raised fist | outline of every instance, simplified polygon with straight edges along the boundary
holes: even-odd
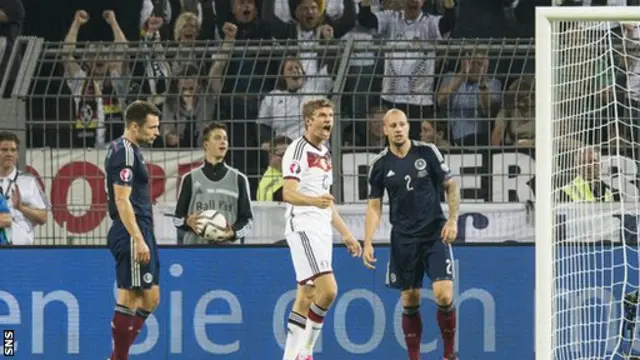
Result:
[[[326,25],[322,25],[318,28],[319,38],[322,39],[333,39],[334,35],[334,31],[332,27],[330,25],[324,24]]]
[[[103,13],[103,17],[107,23],[111,25],[115,23],[116,23],[116,19],[115,12],[112,10],[105,10]]]
[[[75,22],[80,25],[83,25],[87,23],[89,19],[89,16],[87,12],[83,10],[79,10],[75,12],[74,22]]]
[[[223,26],[223,32],[225,35],[225,40],[235,40],[237,35],[237,26],[229,22],[225,22]]]

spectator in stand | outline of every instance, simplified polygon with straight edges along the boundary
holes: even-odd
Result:
[[[283,61],[275,89],[268,93],[262,101],[257,122],[259,126],[259,135],[263,149],[268,149],[272,136],[286,136],[293,139],[302,136],[304,129],[304,124],[301,120],[302,105],[313,98],[326,97],[332,89],[332,81],[324,66],[319,76],[310,76],[306,73],[300,60],[295,58],[288,58]],[[330,37],[332,31],[330,25],[326,25],[321,28],[324,37]]]
[[[74,20],[64,40],[65,44],[63,50],[67,53],[64,64],[67,84],[73,96],[75,121],[73,128],[73,138],[69,142],[74,147],[103,147],[108,142],[122,134],[124,126],[122,114],[128,85],[122,78],[128,72],[124,64],[123,55],[114,55],[110,53],[124,50],[127,40],[116,19],[115,13],[111,10],[103,11],[103,18],[111,27],[114,38],[114,45],[109,49],[100,49],[96,47],[88,47],[89,51],[94,52],[98,50],[109,51],[109,55],[91,53],[83,57],[82,63],[77,61],[71,53],[75,49],[78,33],[81,27],[89,21],[89,14],[83,10],[78,10],[75,15]]]
[[[450,145],[446,139],[447,127],[445,123],[426,120],[421,123],[421,128],[420,137],[421,141],[435,144],[438,147],[449,147]]]
[[[357,147],[363,150],[370,150],[381,149],[386,146],[386,137],[383,131],[384,117],[388,110],[386,107],[380,106],[372,106],[369,110],[368,119],[364,122],[358,120],[347,125],[343,139],[342,138],[344,146]]]
[[[34,226],[42,225],[47,222],[48,212],[51,206],[36,178],[30,174],[18,170],[16,165],[20,143],[16,134],[6,131],[0,131],[0,192],[4,198],[8,200],[12,218],[10,240],[13,245],[31,245],[34,241]]]
[[[293,140],[285,136],[277,136],[274,140],[269,151],[269,165],[262,177],[258,186],[257,197],[257,201],[274,201],[283,202],[282,189],[284,182],[282,170],[282,158],[288,146]]]
[[[225,41],[220,52],[214,56],[208,77],[203,82],[198,70],[193,67],[187,67],[177,74],[172,84],[169,96],[163,110],[163,121],[169,126],[165,128],[165,145],[171,147],[195,147],[202,142],[202,129],[213,119],[219,94],[222,87],[222,74],[229,58],[229,51],[232,49],[236,34],[236,26],[227,22],[224,27],[225,35]]]
[[[174,26],[173,40],[178,43],[178,48],[171,62],[171,70],[173,74],[181,73],[186,67],[195,67],[199,73],[204,74],[208,60],[205,53],[198,53],[194,52],[193,48],[200,36],[201,24],[197,15],[190,12],[183,12],[177,19]]]
[[[235,52],[231,55],[224,79],[218,118],[227,120],[230,140],[233,145],[229,153],[229,161],[236,167],[241,167],[249,177],[251,188],[256,190],[257,181],[268,162],[267,155],[256,149],[260,144],[255,127],[259,112],[261,96],[274,88],[280,60],[279,56],[273,56],[271,49],[248,52],[245,42],[239,45],[245,50]],[[222,27],[221,22],[233,23],[238,29],[237,40],[263,40],[267,45],[272,43],[269,29],[258,15],[258,9],[256,0],[215,1],[218,30]]]
[[[155,9],[151,0],[148,0],[144,2],[140,20],[141,28],[141,48],[146,49],[152,49],[155,51],[142,54],[135,63],[132,72],[134,80],[130,82],[128,94],[128,99],[133,100],[143,99],[152,103],[162,109],[168,91],[170,80],[170,67],[165,58],[165,52],[161,42],[162,40],[161,31],[164,25],[170,21],[170,14],[165,14],[162,17],[161,11]]]
[[[323,57],[311,50],[326,31],[327,25],[332,29],[331,38],[340,38],[352,29],[356,23],[355,5],[353,0],[344,0],[344,12],[339,18],[333,19],[325,15],[323,6],[325,2],[318,0],[291,0],[287,4],[294,4],[293,13],[296,22],[285,22],[276,15],[276,2],[283,0],[263,0],[263,7],[262,16],[274,38],[283,40],[294,39],[299,41],[300,52],[299,56],[306,74],[315,74],[322,70],[317,59]]]
[[[509,87],[504,96],[504,103],[496,118],[495,127],[493,130],[491,138],[491,144],[497,146],[505,144],[524,146],[533,146],[535,137],[535,92],[534,94],[535,79],[531,76],[525,76],[513,82]]]
[[[345,40],[354,39],[354,50],[350,57],[341,102],[342,120],[349,116],[357,120],[363,120],[367,118],[367,113],[373,104],[379,105],[382,80],[383,63],[379,58],[384,58],[384,53],[379,51],[375,52],[371,50],[378,41],[374,38],[375,30],[366,28],[357,22],[355,27],[341,38]],[[338,0],[331,0],[327,6],[327,16],[334,17],[336,12],[342,13],[342,9],[330,5],[338,3]],[[386,9],[397,6],[398,0],[385,1],[381,4]],[[372,4],[373,11],[380,11],[379,6]],[[359,13],[359,6],[356,4],[356,12]]]
[[[489,63],[487,53],[477,50],[473,52],[466,53],[460,64],[460,70],[456,73],[448,73],[442,81],[437,94],[437,101],[438,105],[446,107],[448,113],[449,125],[451,132],[451,142],[456,145],[463,146],[489,145],[490,118],[496,113],[501,101],[501,84],[499,80],[487,77]]]
[[[417,138],[420,130],[419,121],[426,119],[433,118],[435,114],[433,95],[436,63],[434,51],[428,49],[428,44],[419,44],[420,49],[411,50],[415,45],[416,41],[437,40],[441,39],[452,31],[456,23],[455,0],[444,0],[444,16],[423,13],[424,0],[406,0],[403,11],[399,12],[388,10],[373,12],[371,8],[371,0],[362,0],[358,17],[359,23],[366,28],[375,29],[389,41],[393,42],[399,47],[398,51],[385,53],[385,67],[383,83],[382,98],[388,107],[400,109],[404,111],[412,124],[410,136]]]

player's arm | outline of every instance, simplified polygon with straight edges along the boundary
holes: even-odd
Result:
[[[133,170],[134,160],[133,150],[128,147],[120,151],[109,154],[108,165],[109,178],[113,181],[112,185],[113,189],[114,201],[119,217],[133,241],[137,243],[145,241],[136,220],[134,209],[130,199],[133,184],[135,179]]]
[[[425,155],[431,168],[435,183],[440,183],[444,188],[448,205],[448,215],[447,225],[443,228],[442,235],[444,241],[448,243],[455,241],[457,234],[457,221],[459,213],[460,197],[460,191],[456,182],[452,177],[451,171],[445,163],[444,158],[436,146],[429,143],[426,147],[427,152]]]
[[[191,231],[196,233],[196,228],[198,213],[188,214],[189,206],[191,201],[192,191],[191,173],[187,173],[183,178],[181,182],[180,189],[173,220],[175,226],[180,229],[186,231]]]
[[[113,184],[114,196],[114,200],[120,219],[131,237],[136,242],[144,241],[144,239],[140,229],[137,223],[133,206],[130,201],[130,199],[132,188],[130,184]]]
[[[238,183],[239,195],[238,200],[237,215],[235,223],[231,225],[229,232],[227,237],[234,240],[241,239],[247,235],[251,228],[254,216],[252,211],[250,190],[247,177],[243,174],[239,174],[238,179]]]
[[[332,204],[331,206],[332,212],[331,224],[341,235],[344,239],[354,237],[346,224],[340,215],[336,205]]]
[[[350,254],[356,257],[361,256],[362,252],[362,248],[359,242],[355,238],[346,224],[342,218],[339,213],[336,205],[333,203],[331,204],[332,214],[331,225],[340,233],[347,248]]]
[[[365,219],[365,232],[363,258],[365,266],[371,269],[375,268],[374,264],[376,260],[374,256],[372,242],[380,222],[382,210],[382,200],[384,193],[384,184],[382,162],[381,158],[373,161],[370,169],[368,181],[369,183],[369,191]]]
[[[380,223],[382,208],[382,200],[385,188],[384,186],[383,169],[382,159],[377,159],[372,163],[368,176],[369,190],[365,220],[365,237],[364,241],[365,245],[371,245],[374,236]]]

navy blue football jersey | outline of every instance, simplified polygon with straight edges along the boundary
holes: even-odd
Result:
[[[130,186],[132,190],[130,198],[137,220],[152,220],[152,206],[149,185],[149,175],[146,168],[143,156],[138,146],[132,143],[123,137],[120,137],[109,144],[104,164],[105,168],[108,199],[108,208],[109,214],[112,219],[118,219],[119,215],[114,200],[114,192],[113,185]]]
[[[451,178],[451,173],[437,147],[430,143],[412,141],[412,145],[405,158],[400,158],[395,155],[387,148],[374,158],[370,168],[368,181],[370,186],[369,198],[382,198],[386,189],[389,198],[390,216],[390,222],[394,233],[411,238],[424,238],[433,237],[435,231],[439,235],[442,223],[446,220],[440,202],[444,182]]]

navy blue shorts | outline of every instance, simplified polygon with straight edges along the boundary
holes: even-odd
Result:
[[[391,238],[390,257],[387,270],[386,283],[391,288],[403,290],[423,288],[422,287],[425,272],[432,282],[443,280],[453,280],[453,258],[451,246],[443,243],[439,233],[430,238],[422,239],[416,239],[403,237],[392,232]]]
[[[122,223],[115,221],[108,231],[107,240],[108,246],[116,262],[116,275],[117,287],[120,289],[148,289],[155,285],[159,285],[159,272],[160,266],[157,246],[151,225],[145,226],[139,223],[140,229],[147,245],[150,251],[150,261],[146,264],[139,264],[134,261],[135,257],[134,246],[129,234]]]

